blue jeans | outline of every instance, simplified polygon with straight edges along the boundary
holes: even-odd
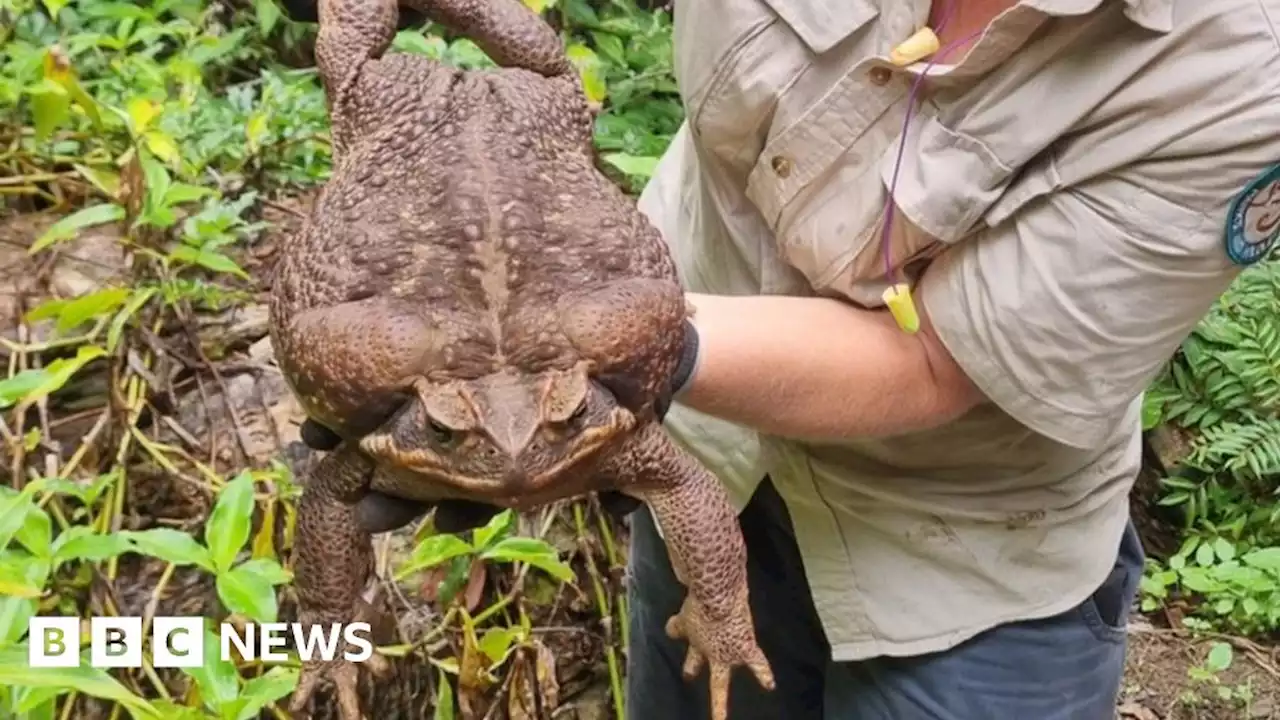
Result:
[[[1126,652],[1125,627],[1143,567],[1143,550],[1132,524],[1125,531],[1113,572],[1087,601],[1059,616],[998,626],[948,651],[910,658],[882,658],[846,663],[833,662],[811,599],[787,511],[767,478],[740,517],[748,554],[750,592],[758,639],[772,665],[777,682],[776,691],[763,692],[745,670],[735,670],[731,686],[729,720],[990,720],[1001,717],[1022,720],[1109,720],[1114,717]],[[627,669],[627,720],[704,720],[710,716],[706,674],[687,684],[680,675],[686,646],[665,636],[664,623],[678,610],[685,591],[674,577],[665,548],[646,510],[633,513],[629,587],[630,641]]]

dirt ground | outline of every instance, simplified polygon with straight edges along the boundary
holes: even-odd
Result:
[[[1263,646],[1249,641],[1233,638],[1192,638],[1189,633],[1158,628],[1140,616],[1131,625],[1128,661],[1119,714],[1123,720],[1268,720],[1280,717],[1280,648]],[[1233,645],[1232,665],[1212,679],[1193,678],[1193,669],[1204,663],[1212,644],[1225,641]]]

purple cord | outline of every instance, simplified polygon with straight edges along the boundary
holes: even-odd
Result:
[[[898,278],[892,264],[890,240],[894,214],[894,197],[905,148],[906,134],[915,111],[915,101],[918,90],[933,65],[958,47],[979,35],[983,31],[978,31],[941,49],[930,58],[923,71],[914,81],[909,94],[907,107],[902,128],[900,141],[889,190],[884,209],[885,221],[882,230],[881,244],[885,267],[885,276],[892,286],[896,286]],[[945,27],[954,8],[954,2],[949,2],[946,8],[942,19],[934,32],[939,35]]]

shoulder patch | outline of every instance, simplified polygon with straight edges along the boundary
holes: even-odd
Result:
[[[1280,236],[1280,165],[1276,165],[1257,177],[1233,201],[1228,212],[1225,236],[1226,251],[1231,260],[1239,265],[1251,265],[1264,258]]]

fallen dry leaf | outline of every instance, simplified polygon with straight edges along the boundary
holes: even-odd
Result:
[[[475,561],[470,567],[467,582],[460,595],[462,599],[467,612],[472,613],[476,610],[480,603],[487,578],[486,567],[483,562]],[[427,602],[434,603],[438,600],[438,590],[442,581],[446,578],[449,568],[446,563],[429,569],[424,572],[420,594]]]
[[[558,680],[556,676],[556,660],[550,649],[535,638],[530,640],[530,644],[517,655],[511,671],[512,680],[508,697],[508,720],[538,720],[549,716],[560,705]],[[536,676],[536,684],[529,681]]]
[[[1118,707],[1117,711],[1120,718],[1131,718],[1134,720],[1162,720],[1160,716],[1150,709],[1145,706],[1135,703],[1125,703]]]

